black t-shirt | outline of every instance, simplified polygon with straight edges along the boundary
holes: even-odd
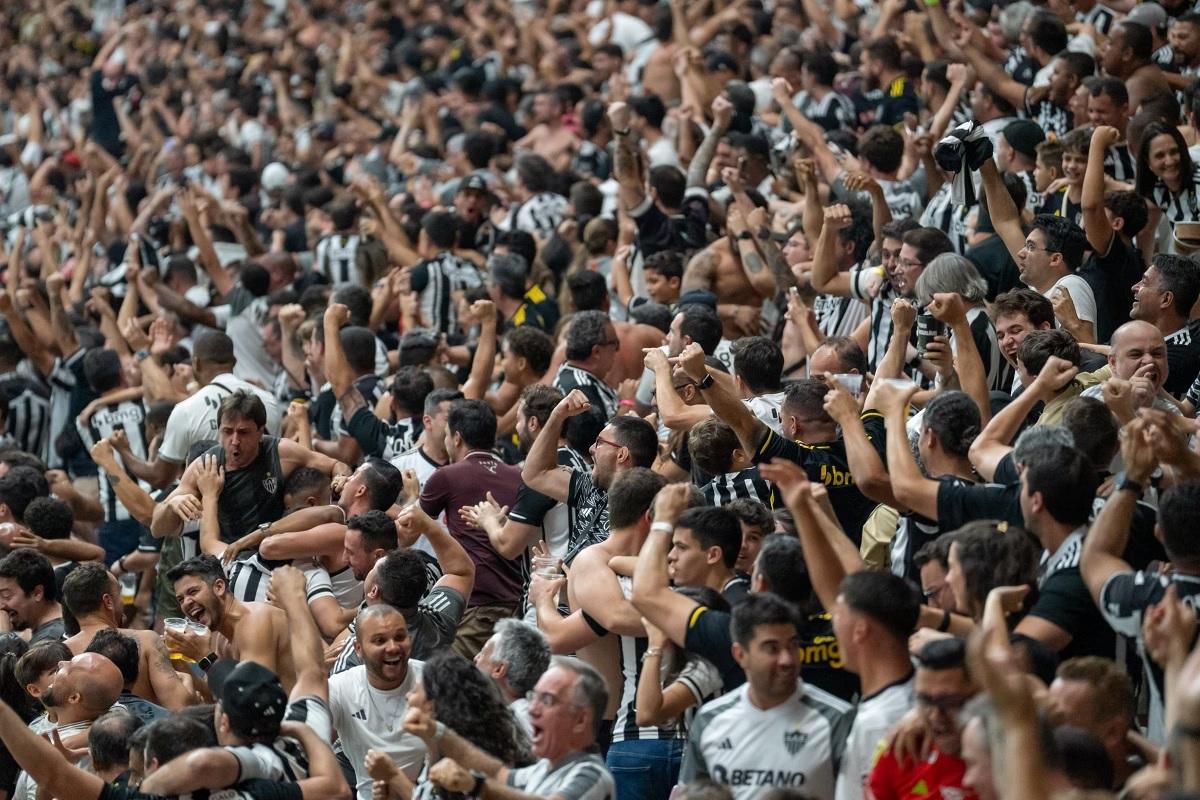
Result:
[[[850,472],[844,441],[839,439],[834,442],[810,445],[790,440],[772,430],[768,430],[767,436],[760,445],[754,457],[755,464],[768,462],[775,458],[784,458],[795,462],[804,468],[810,480],[822,483],[826,488],[839,523],[849,538],[857,545],[861,542],[862,526],[877,504],[865,497],[857,487]],[[875,410],[862,413],[862,420],[867,436],[882,459],[886,460],[886,446],[884,417]]]
[[[273,522],[283,517],[283,487],[285,480],[279,455],[279,438],[267,435],[262,437],[257,458],[247,466],[241,469],[226,472],[224,488],[221,492],[218,511],[221,541],[231,543],[265,522]],[[204,455],[215,456],[222,467],[225,462],[225,450],[218,444]]]
[[[1114,233],[1107,252],[1102,255],[1094,252],[1088,257],[1078,273],[1092,289],[1095,298],[1097,311],[1096,332],[1098,342],[1108,342],[1116,328],[1128,321],[1133,299],[1132,287],[1141,280],[1145,268],[1140,251],[1124,241],[1120,235]],[[1186,391],[1187,385],[1181,390]]]
[[[370,408],[365,406],[358,408],[345,427],[358,444],[365,457],[378,457],[386,459],[392,459],[414,448],[418,439],[423,431],[423,424],[421,416],[415,416],[401,420],[395,423],[388,423],[376,416]]]
[[[1098,656],[1111,659],[1115,656],[1115,636],[1093,599],[1080,573],[1079,562],[1083,546],[1083,537],[1074,533],[1043,566],[1043,572],[1039,580],[1038,597],[1028,616],[1041,618],[1072,634],[1072,639],[1059,655],[1061,661],[1080,656]]]
[[[1019,502],[1020,483],[957,484],[943,481],[939,486],[937,499],[939,528],[944,531],[955,530],[974,520],[1000,520],[1015,525],[1024,524]]]
[[[987,300],[992,302],[997,295],[1021,286],[1018,268],[1000,236],[993,235],[984,241],[967,249],[964,255],[976,266],[988,285]]]
[[[689,619],[684,643],[686,649],[699,655],[711,662],[720,673],[724,691],[727,693],[745,683],[746,678],[744,672],[732,656],[732,637],[730,629],[731,614],[727,612],[713,610],[703,606],[696,606]]]
[[[1183,398],[1192,384],[1200,373],[1200,320],[1191,320],[1181,329],[1165,337],[1169,372],[1164,388],[1177,398]]]

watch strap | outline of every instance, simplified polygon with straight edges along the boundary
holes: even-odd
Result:
[[[476,798],[480,797],[488,776],[479,770],[472,770],[471,773],[475,780],[474,786],[470,794]]]
[[[706,374],[704,378],[698,382],[698,388],[701,390],[706,390],[714,386],[715,380],[711,374]]]
[[[754,238],[754,234],[747,230],[737,234],[737,238],[740,240],[751,240]]]
[[[197,662],[197,666],[202,670],[200,671],[207,673],[208,671],[219,658],[217,653],[213,652],[202,658]]]

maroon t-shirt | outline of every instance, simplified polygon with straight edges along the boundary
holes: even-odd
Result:
[[[460,461],[436,469],[424,485],[420,499],[421,508],[433,518],[445,511],[448,531],[464,548],[474,563],[476,570],[474,588],[468,602],[468,607],[501,603],[515,604],[519,602],[523,588],[523,556],[508,561],[495,552],[484,530],[470,527],[460,517],[458,509],[484,501],[488,492],[503,506],[513,507],[521,480],[521,469],[505,464],[489,452],[473,451]]]

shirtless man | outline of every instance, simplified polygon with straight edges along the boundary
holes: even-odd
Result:
[[[1152,61],[1153,46],[1152,35],[1146,26],[1133,22],[1125,21],[1113,24],[1106,47],[1102,51],[1101,64],[1105,72],[1125,81],[1129,99],[1129,109],[1136,110],[1144,99],[1171,92],[1162,69]]]
[[[208,626],[210,632],[201,636],[190,629],[183,633],[167,631],[165,639],[170,648],[197,662],[202,670],[206,670],[220,657],[254,661],[276,673],[289,693],[296,681],[286,614],[278,608],[267,603],[239,601],[228,592],[225,573],[217,557],[202,555],[184,561],[170,570],[167,575],[183,613],[190,619]],[[213,639],[214,632],[224,638],[219,646]]]
[[[563,170],[569,166],[572,155],[579,145],[579,137],[562,125],[562,118],[565,112],[565,105],[562,98],[551,89],[537,94],[534,99],[532,113],[534,125],[528,134],[516,143],[517,150],[529,150],[541,156],[551,163],[556,170]]]
[[[103,565],[93,562],[78,565],[63,584],[63,601],[78,622],[81,631],[64,642],[73,653],[80,654],[86,652],[96,634],[102,630],[115,629],[137,641],[140,648],[138,676],[131,689],[136,695],[171,710],[177,710],[189,704],[190,692],[173,668],[166,648],[158,634],[149,630],[123,629],[119,627],[123,611],[119,584]]]
[[[715,241],[693,257],[686,267],[681,284],[681,293],[696,290],[710,291],[719,298],[718,313],[722,320],[725,338],[733,340],[749,335],[758,335],[762,301],[774,295],[776,290],[776,282],[755,242],[755,234],[736,203],[731,202],[727,219],[727,235]]]

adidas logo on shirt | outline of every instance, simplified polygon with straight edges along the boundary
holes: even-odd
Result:
[[[718,749],[723,750],[733,750],[733,745],[731,739],[726,738],[719,744]]]
[[[366,721],[367,717],[365,710],[366,709],[360,708],[352,715],[354,718]]]

